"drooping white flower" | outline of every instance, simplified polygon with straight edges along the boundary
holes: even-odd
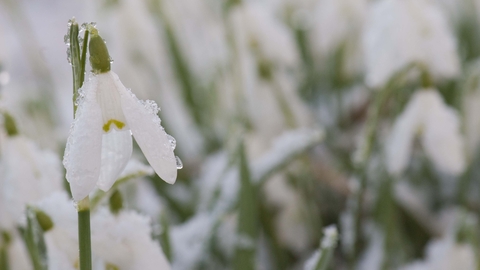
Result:
[[[279,209],[278,214],[275,218],[275,228],[280,242],[288,247],[288,249],[298,254],[305,251],[311,242],[310,232],[308,226],[305,225],[305,220],[306,214],[303,210],[305,207],[301,197],[289,187],[285,180],[285,178],[281,176],[275,176],[266,183],[265,188],[267,199],[270,203]]]
[[[55,154],[47,150],[42,150],[33,142],[21,135],[8,136],[2,141],[0,161],[0,228],[5,230],[14,229],[23,216],[26,204],[39,200],[52,193],[63,189],[63,185],[60,160]]]
[[[405,109],[396,121],[392,129],[391,134],[387,140],[385,150],[387,166],[389,172],[397,175],[403,172],[408,165],[414,138],[419,133],[421,133],[421,142],[426,153],[439,170],[449,174],[458,175],[465,169],[465,161],[464,144],[460,129],[459,119],[456,111],[446,105],[438,92],[434,89],[423,89],[416,92],[412,97]]]
[[[112,214],[105,208],[101,208],[92,214],[91,224],[92,240],[92,255],[93,269],[98,270],[110,269],[106,265],[114,266],[119,269],[132,270],[142,269],[147,270],[169,270],[170,266],[158,243],[151,239],[151,227],[149,218],[131,211],[121,211],[116,215]],[[77,215],[66,193],[59,192],[39,202],[37,206],[50,217],[54,226],[44,234],[45,240],[49,257],[49,270],[74,270],[78,262],[78,238],[76,229]]]
[[[91,65],[94,70],[89,79],[79,91],[78,107],[67,143],[64,158],[64,165],[66,169],[66,177],[70,184],[73,197],[77,201],[83,199],[93,190],[96,184],[100,189],[107,191],[111,187],[130,159],[132,151],[132,134],[152,167],[159,176],[171,185],[175,182],[177,173],[176,159],[173,152],[175,146],[173,140],[164,130],[157,115],[158,107],[154,101],[141,101],[128,89],[121,82],[116,74],[110,70],[110,57],[103,41],[98,34],[93,33],[89,44]]]
[[[312,39],[314,45],[314,49],[318,51],[323,55],[333,53],[335,49],[338,49],[342,44],[348,40],[357,38],[358,35],[363,25],[367,9],[367,1],[363,0],[322,0],[317,2],[313,15]]]
[[[453,237],[445,237],[447,238],[431,241],[427,246],[426,256],[425,260],[414,262],[404,267],[400,268],[402,270],[448,270],[453,269],[472,270],[477,269],[475,252],[471,246],[464,244],[460,244],[456,243]]]
[[[480,85],[478,82],[480,75],[480,62],[476,62],[470,69],[466,78],[464,85],[464,93],[462,103],[463,114],[464,120],[465,139],[466,149],[469,160],[473,159],[477,153],[480,145],[480,117],[479,119],[480,111]]]
[[[442,12],[435,4],[428,0],[383,0],[372,4],[366,24],[364,36],[364,49],[366,61],[366,83],[372,87],[381,87],[389,80],[394,73],[412,63],[421,63],[425,65],[431,75],[436,79],[447,79],[457,76],[460,72],[460,64],[455,39]]]

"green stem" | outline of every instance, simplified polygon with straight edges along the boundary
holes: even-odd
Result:
[[[79,30],[78,23],[73,19],[70,26],[69,31],[70,46],[69,47],[71,60],[73,79],[73,93],[74,115],[75,115],[77,108],[76,102],[78,95],[78,90],[82,87],[84,80],[86,60],[86,54],[89,35],[89,31],[85,29],[84,39],[81,54],[80,53],[80,47],[78,38]],[[79,247],[79,254],[80,270],[92,270],[91,253],[90,217],[90,203],[88,195],[86,198],[78,202],[77,208],[78,214],[78,225]]]
[[[89,33],[88,29],[86,29],[84,35],[83,43],[82,47],[80,63],[81,64],[80,81],[80,87],[82,87],[84,82],[86,62],[86,57],[87,49],[89,38]],[[79,94],[77,93],[76,93],[77,95]],[[78,93],[78,88],[77,91]]]
[[[77,208],[78,212],[78,226],[79,248],[79,262],[80,270],[92,270],[91,249],[91,244],[90,221],[90,206],[89,197],[87,196],[86,198],[78,202]]]
[[[69,46],[71,62],[73,78],[73,93],[74,115],[77,108],[76,102],[78,95],[78,90],[81,86],[80,87],[81,82],[80,77],[81,79],[81,67],[80,48],[78,40],[79,28],[78,24],[74,20],[70,26],[69,33],[70,44]]]
[[[8,252],[7,246],[6,245],[2,245],[4,246],[0,247],[0,270],[9,270]]]
[[[353,250],[351,259],[351,266],[352,268],[361,248],[360,236],[362,229],[361,223],[365,192],[367,187],[367,168],[376,137],[376,131],[382,109],[386,102],[398,85],[402,84],[402,81],[411,70],[416,68],[425,73],[422,64],[414,63],[407,66],[393,75],[391,80],[387,83],[385,87],[378,92],[373,103],[369,108],[366,123],[366,133],[363,141],[360,147],[359,154],[356,161],[356,176],[358,174],[360,183],[359,188],[356,194],[356,207],[354,215],[354,222],[355,226],[354,231],[354,239]]]

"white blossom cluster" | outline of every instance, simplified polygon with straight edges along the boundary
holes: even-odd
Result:
[[[480,134],[480,0],[143,0],[27,1],[0,1],[0,269],[27,270],[81,270],[79,251],[79,215],[88,200],[90,212],[92,266],[94,270],[189,269],[330,269],[475,270],[480,266],[479,180]],[[79,92],[72,91],[72,79],[78,67],[69,30],[76,20],[79,24],[80,58],[85,50],[85,71]]]

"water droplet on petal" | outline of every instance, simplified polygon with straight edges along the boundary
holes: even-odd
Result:
[[[181,160],[178,156],[174,157],[176,158],[176,163],[177,169],[181,169],[183,168],[183,164]]]
[[[167,133],[167,137],[169,141],[170,145],[173,151],[174,149],[175,151],[176,145],[176,139],[172,136],[168,134]]]

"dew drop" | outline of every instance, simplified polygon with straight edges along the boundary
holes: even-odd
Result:
[[[172,136],[168,134],[167,133],[167,137],[169,141],[170,145],[173,151],[174,149],[175,151],[176,145],[176,139]]]
[[[176,158],[176,163],[177,169],[181,169],[183,168],[183,164],[181,160],[178,156],[174,157]]]

